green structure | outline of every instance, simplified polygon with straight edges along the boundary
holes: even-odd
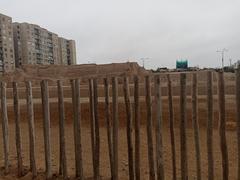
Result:
[[[176,69],[187,69],[188,67],[188,60],[177,60],[176,63]]]

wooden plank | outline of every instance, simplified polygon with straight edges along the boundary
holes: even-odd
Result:
[[[71,87],[74,87],[73,93],[74,91],[73,97],[72,95],[73,99],[74,105],[73,103],[74,111],[74,137],[75,155],[75,159],[76,173],[76,177],[82,180],[83,178],[83,172],[82,157],[82,153],[81,136],[81,128],[80,117],[81,119],[80,112],[80,83],[79,79],[75,79],[77,80],[74,80],[74,85]]]
[[[126,130],[127,135],[128,153],[128,160],[129,174],[129,178],[130,180],[134,180],[134,173],[133,156],[133,152],[132,135],[132,112],[130,98],[129,86],[129,82],[128,77],[124,77],[123,89],[125,102],[126,111],[126,115],[127,121],[126,119],[127,125]]]
[[[65,179],[68,178],[67,167],[66,151],[65,138],[65,115],[64,98],[63,89],[62,85],[62,81],[58,80],[57,82],[58,92],[58,98],[59,122],[59,133],[60,139],[59,137],[60,151],[60,159],[59,174],[63,175],[64,180]]]
[[[180,140],[181,160],[181,179],[183,180],[187,180],[188,178],[188,171],[187,146],[186,128],[186,75],[187,74],[183,73],[181,74],[180,75]]]
[[[50,132],[50,115],[49,100],[48,83],[48,81],[47,80],[43,80],[42,82],[41,80],[41,85],[42,101],[43,119],[43,126],[44,140],[45,158],[46,176],[47,179],[51,179],[52,177],[52,170],[51,153],[51,149]]]
[[[141,167],[140,160],[140,127],[141,129],[139,115],[140,110],[139,105],[139,80],[137,76],[135,76],[134,79],[134,119],[135,137],[135,176],[136,180],[140,180],[141,175],[140,170],[140,165]]]
[[[213,152],[213,97],[212,80],[212,72],[208,72],[207,75],[207,110],[208,108],[207,117],[207,145],[208,163],[208,178],[209,180],[213,180],[214,178],[214,169]]]
[[[111,179],[113,179],[113,173],[114,175],[113,168],[113,154],[112,137],[112,124],[110,118],[110,113],[109,96],[109,86],[108,79],[106,78],[104,78],[104,86],[105,102],[105,116],[107,131],[108,145],[109,157],[110,165],[111,175]]]
[[[160,77],[158,74],[154,79],[155,90],[155,94],[156,112],[156,122],[155,126],[156,144],[156,161],[157,179],[160,180],[164,180],[164,165],[163,152],[162,133],[162,109],[161,94]]]
[[[93,79],[93,83],[94,97],[94,117],[95,123],[94,121],[95,125],[95,157],[96,155],[95,162],[96,164],[94,172],[94,179],[96,180],[100,179],[100,174],[99,170],[100,166],[100,139],[99,128],[98,111],[98,94],[97,79]]]
[[[113,112],[113,138],[112,136],[113,144],[113,161],[114,165],[113,174],[113,180],[118,180],[118,131],[119,127],[118,110],[118,79],[116,77],[112,77],[112,94]]]
[[[240,66],[238,66],[238,67],[235,74],[236,76],[236,107],[237,105],[236,109],[237,129],[237,149],[238,147],[237,151],[238,159],[237,176],[237,179],[240,180]]]
[[[148,76],[146,76],[145,79],[145,83],[146,99],[147,117],[147,132],[148,150],[148,154],[149,172],[149,179],[151,180],[155,180],[155,172],[154,163],[153,146],[152,128],[152,107],[151,90],[151,78]]]
[[[93,83],[93,79],[89,79],[89,100],[90,104],[89,102],[90,108],[89,106],[90,112],[90,117],[91,133],[91,139],[92,153],[92,157],[93,171],[93,175],[95,172],[95,168],[96,164],[95,157],[95,121],[94,117],[95,119],[94,112],[94,100]]]
[[[4,169],[5,174],[8,174],[9,172],[9,141],[8,124],[8,116],[7,112],[6,91],[6,84],[5,82],[1,82],[1,101],[2,119],[2,128],[3,138],[4,156],[4,165],[5,171]]]
[[[219,72],[218,75],[218,87],[219,93],[218,91],[219,99],[219,121],[220,123],[219,128],[220,144],[222,159],[222,177],[224,180],[228,180],[229,176],[228,158],[228,154],[226,136],[226,129],[225,110],[225,99],[224,74],[223,72]]]
[[[35,133],[34,116],[33,102],[32,89],[32,85],[30,81],[26,81],[28,82],[25,82],[26,88],[26,97],[27,113],[28,125],[29,137],[29,141],[30,161],[30,168],[32,172],[34,178],[35,177],[37,176],[36,162],[35,157],[36,150],[35,149]]]
[[[197,98],[198,94],[197,87],[198,89],[197,82],[197,74],[195,73],[193,73],[192,78],[192,121],[194,133],[195,148],[196,166],[197,180],[201,180],[201,165],[200,142],[199,131],[198,114]]]
[[[21,138],[20,121],[20,112],[19,99],[17,86],[19,85],[15,82],[12,83],[13,87],[13,98],[14,110],[15,128],[15,139],[16,143],[17,157],[18,175],[19,177],[23,175],[23,168],[22,155]]]
[[[168,88],[168,99],[169,115],[169,122],[170,130],[171,146],[172,163],[172,168],[173,174],[172,179],[175,180],[177,179],[176,166],[176,158],[175,141],[174,124],[173,107],[172,90],[172,88],[170,76],[171,75],[167,74]]]

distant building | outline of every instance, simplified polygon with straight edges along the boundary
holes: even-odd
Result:
[[[60,37],[56,34],[45,29],[39,26],[34,24],[24,23],[12,23],[12,18],[2,14],[0,14],[0,72],[7,72],[14,71],[15,67],[20,67],[24,64],[44,64],[42,65],[51,64],[62,64],[69,65],[76,64],[76,49],[74,40],[70,40]]]
[[[12,18],[2,14],[0,14],[0,73],[5,72],[9,72],[14,71],[15,67],[14,47],[13,37]]]
[[[19,67],[23,64],[64,64],[68,65],[72,64],[76,64],[76,56],[75,41],[71,40],[67,40],[63,38],[59,38],[57,34],[51,32],[37,25],[25,23],[13,23],[14,34],[15,50],[16,50],[15,54],[16,58],[16,66]]]
[[[15,52],[16,62],[16,66],[19,67],[23,64],[59,64],[58,43],[58,37],[57,35],[42,28],[37,25],[30,24],[26,23],[13,23],[14,36]]]
[[[59,52],[60,60],[61,64],[65,64],[69,65],[76,64],[76,52],[75,41],[73,40],[68,40],[63,38],[59,38]]]

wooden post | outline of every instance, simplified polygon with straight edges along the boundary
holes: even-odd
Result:
[[[187,180],[188,178],[188,172],[187,147],[186,127],[186,75],[185,73],[181,73],[180,76],[180,140],[181,158],[181,179],[183,180]]]
[[[129,86],[129,82],[128,77],[124,77],[124,81],[123,88],[125,103],[126,110],[127,122],[127,126],[126,131],[127,129],[127,134],[128,152],[128,156],[129,174],[129,180],[134,180],[134,172],[133,157],[133,153],[132,136],[132,112],[130,98]]]
[[[139,110],[140,112],[139,103],[139,80],[137,76],[135,76],[134,79],[134,119],[135,127],[134,125],[135,131],[135,176],[136,180],[140,180],[141,175],[140,174],[140,131],[141,125],[140,127]]]
[[[80,179],[81,180],[83,179],[83,174],[82,157],[82,153],[81,136],[81,130],[80,117],[81,119],[80,112],[80,83],[79,79],[74,80],[75,84],[71,86],[75,89],[71,91],[75,94],[72,95],[74,104],[73,103],[74,115],[74,137],[75,155],[76,175],[76,177]]]
[[[97,79],[93,79],[94,96],[94,117],[95,123],[94,121],[95,125],[95,156],[96,156],[95,160],[96,164],[94,172],[94,179],[97,180],[100,178],[99,166],[100,164],[100,141],[99,128],[98,111],[98,98]]]
[[[240,180],[240,67],[239,65],[236,71],[236,102],[237,108],[236,106],[236,111],[237,117],[236,115],[237,123],[236,121],[237,127],[237,139],[238,155],[238,166],[237,173],[238,171],[237,179]]]
[[[146,99],[147,117],[147,133],[148,149],[148,153],[149,171],[149,179],[151,180],[155,180],[155,174],[154,161],[153,148],[152,125],[152,107],[151,90],[151,80],[149,76],[147,76],[145,77],[145,81]]]
[[[224,74],[223,72],[219,72],[218,75],[218,84],[219,94],[218,92],[219,98],[219,120],[220,124],[219,129],[220,143],[222,158],[222,176],[224,180],[228,180],[229,175],[228,158],[228,154],[226,136],[225,131],[226,127],[225,112],[225,101],[224,78]]]
[[[172,179],[175,180],[177,179],[176,166],[176,157],[175,142],[174,125],[173,108],[172,91],[171,81],[170,76],[171,75],[167,74],[168,86],[168,99],[169,115],[169,119],[170,131],[171,145],[172,161],[172,167],[173,175]]]
[[[16,143],[17,157],[18,175],[19,177],[23,175],[23,171],[22,156],[21,138],[20,121],[20,112],[19,99],[18,94],[17,83],[15,82],[12,83],[13,87],[13,98],[14,110],[15,128],[15,137]]]
[[[213,152],[213,98],[212,81],[212,72],[209,71],[207,74],[207,105],[208,113],[207,124],[207,145],[208,163],[208,178],[209,180],[213,180],[214,178],[214,169]]]
[[[192,78],[192,121],[194,133],[195,147],[196,164],[197,180],[201,180],[201,161],[200,146],[199,131],[198,114],[197,98],[198,94],[197,88],[197,74],[195,73],[193,73]]]
[[[92,158],[93,170],[93,174],[95,174],[95,168],[96,164],[95,157],[95,118],[94,114],[95,116],[94,109],[94,99],[93,84],[93,80],[91,79],[89,79],[89,102],[90,108],[89,106],[90,112],[90,117],[91,133],[91,138],[92,154]]]
[[[30,81],[28,81],[24,84],[26,84],[26,95],[27,113],[28,124],[29,132],[29,142],[30,160],[30,168],[32,172],[34,178],[35,177],[37,176],[36,162],[35,157],[35,133],[34,116],[33,102],[32,91],[32,86]]]
[[[5,82],[1,82],[1,100],[2,118],[2,129],[3,137],[4,155],[4,162],[5,174],[8,174],[9,172],[9,141],[8,124],[8,117],[7,110],[6,93],[6,84]]]
[[[154,85],[155,83],[155,94],[156,112],[156,122],[155,126],[156,144],[156,155],[157,179],[160,180],[164,180],[164,166],[163,151],[162,134],[162,109],[161,94],[160,77],[161,76],[157,75],[154,80],[155,80]]]
[[[63,178],[66,179],[68,178],[67,169],[66,151],[65,142],[65,115],[64,100],[63,89],[62,85],[62,81],[58,80],[57,82],[58,90],[58,98],[59,122],[59,133],[60,139],[59,137],[60,151],[60,163],[59,172],[62,176],[63,174]]]
[[[111,179],[113,179],[113,173],[114,175],[113,168],[113,155],[112,138],[112,125],[110,119],[110,115],[109,98],[109,88],[108,79],[106,78],[104,78],[104,84],[105,100],[105,115],[107,130],[108,143],[109,157],[111,173]]]
[[[50,114],[49,101],[48,84],[47,80],[42,80],[44,81],[41,81],[42,103],[43,117],[44,141],[45,153],[45,157],[46,175],[47,179],[51,179],[52,177],[52,171],[51,154],[51,150],[50,133]]]
[[[112,136],[113,144],[113,160],[114,166],[113,173],[113,180],[118,180],[118,128],[119,124],[118,119],[118,79],[115,77],[113,77],[112,80],[112,94],[113,112],[113,138]]]

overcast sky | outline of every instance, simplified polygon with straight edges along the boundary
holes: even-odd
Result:
[[[214,67],[221,66],[221,55],[215,51],[226,47],[229,51],[225,54],[225,64],[229,64],[230,57],[233,62],[240,59],[240,0],[234,0],[155,0],[157,1],[149,0],[0,0],[0,13],[8,15],[12,17],[13,21],[34,23],[43,27],[64,37],[76,40],[77,50],[77,63],[108,63],[112,62],[137,61],[142,64],[141,58],[149,58],[145,64],[147,68],[165,67],[174,67],[176,59],[189,59],[189,66]]]

